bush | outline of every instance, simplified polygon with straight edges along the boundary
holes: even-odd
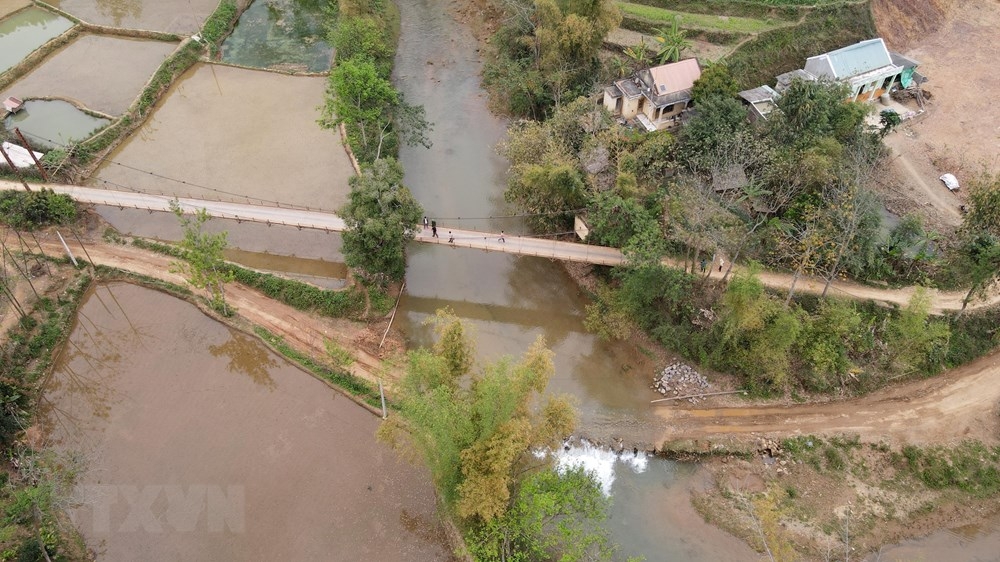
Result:
[[[53,224],[67,224],[76,219],[76,205],[69,195],[57,194],[51,190],[43,189],[29,192],[10,190],[0,192],[0,222],[16,229],[33,229]]]

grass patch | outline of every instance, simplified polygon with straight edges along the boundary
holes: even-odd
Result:
[[[1000,447],[989,448],[977,441],[965,441],[954,447],[937,446],[922,449],[912,446],[904,447],[902,456],[896,466],[901,470],[907,470],[929,488],[934,489],[956,488],[978,498],[994,497],[1000,490]]]
[[[229,35],[237,20],[238,14],[238,9],[235,0],[223,0],[212,15],[208,18],[203,26],[201,35],[203,39],[209,46],[212,56],[216,55],[225,37]]]
[[[808,57],[824,53],[877,35],[868,5],[864,3],[818,9],[809,13],[801,25],[783,27],[767,31],[736,49],[727,59],[730,69],[740,88],[750,88],[765,84],[773,84],[777,75],[802,67]]]
[[[646,5],[623,2],[618,2],[618,6],[624,14],[640,17],[655,22],[660,22],[664,25],[669,25],[677,18],[679,26],[683,28],[715,30],[740,33],[760,33],[775,28],[779,23],[765,20],[734,16],[724,16],[683,12]]]
[[[307,355],[292,348],[280,337],[261,327],[254,326],[254,333],[284,356],[300,365],[314,374],[351,394],[360,398],[366,403],[374,407],[381,408],[380,395],[377,389],[368,382],[345,371],[337,370],[316,361]]]
[[[759,19],[772,19],[797,20],[804,11],[804,7],[799,6],[768,2],[741,0],[633,0],[633,4],[640,4],[684,12],[702,14],[736,16]]]

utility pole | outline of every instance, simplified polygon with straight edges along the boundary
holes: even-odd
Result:
[[[49,181],[48,177],[39,161],[35,156],[30,144],[20,131],[18,127],[13,130],[20,139],[34,162],[42,177],[45,182]]]

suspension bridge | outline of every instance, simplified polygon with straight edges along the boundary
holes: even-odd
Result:
[[[331,212],[289,205],[279,206],[161,195],[60,184],[34,184],[35,189],[47,188],[54,192],[68,195],[78,202],[128,209],[146,210],[150,212],[171,212],[171,202],[175,201],[184,213],[192,214],[203,208],[210,217],[246,222],[252,222],[342,233],[347,228],[344,220]],[[418,227],[415,240],[422,243],[436,244],[577,262],[612,266],[622,264],[625,260],[621,251],[615,248],[510,234],[501,237],[501,233],[463,229],[438,224],[436,238],[431,230]],[[0,180],[0,189],[24,189],[19,183]]]

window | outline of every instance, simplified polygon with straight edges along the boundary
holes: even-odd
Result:
[[[669,113],[673,111],[674,110],[675,104],[670,104],[663,108],[663,113]]]

